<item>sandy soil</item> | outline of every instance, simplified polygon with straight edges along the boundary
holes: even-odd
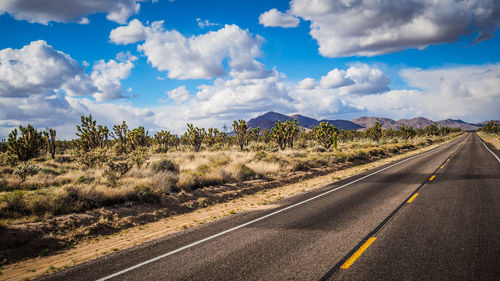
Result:
[[[491,144],[498,150],[500,150],[500,136],[498,135],[489,134],[482,132],[478,132],[477,134],[485,141]]]
[[[0,268],[0,280],[25,280],[60,270],[117,251],[123,250],[160,237],[213,221],[222,217],[242,212],[266,208],[273,208],[279,206],[281,199],[305,192],[376,167],[413,155],[429,150],[443,143],[440,143],[394,156],[362,165],[344,169],[291,184],[279,186],[261,191],[222,203],[218,203],[205,207],[200,207],[191,212],[159,219],[153,218],[154,222],[131,227],[106,236],[82,240],[78,243],[56,252],[51,252],[46,255],[6,265]]]

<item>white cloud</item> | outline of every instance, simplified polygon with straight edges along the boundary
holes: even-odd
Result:
[[[399,51],[409,48],[424,48],[431,44],[444,43],[458,41],[462,36],[475,35],[475,42],[491,38],[497,29],[500,18],[500,2],[495,0],[472,0],[464,1],[446,0],[442,1],[426,0],[361,0],[357,1],[335,0],[295,0],[290,2],[290,13],[307,21],[311,21],[310,34],[319,43],[319,50],[322,55],[328,57],[363,56],[371,56]]]
[[[281,12],[276,9],[272,9],[263,13],[259,17],[259,23],[267,27],[280,27],[287,28],[296,27],[300,24],[300,19],[294,16],[287,13],[286,14]]]
[[[322,76],[320,82],[321,87],[325,89],[332,88],[337,88],[346,86],[354,84],[354,82],[351,78],[347,77],[346,71],[337,69],[332,69],[326,76]]]
[[[196,18],[196,20],[198,24],[199,27],[203,29],[208,27],[212,27],[219,26],[221,25],[217,23],[213,23],[208,20],[203,20],[200,18]]]
[[[316,87],[316,83],[314,79],[312,78],[306,78],[299,82],[299,83],[296,87],[296,89],[300,89],[311,90],[315,88]]]
[[[191,97],[190,93],[186,88],[185,86],[181,86],[177,88],[166,93],[169,98],[173,100],[176,104],[180,104],[186,101]]]
[[[163,21],[154,22],[149,26],[143,26],[139,21],[132,21],[128,26],[115,29],[111,31],[110,40],[118,44],[125,44],[145,40],[143,44],[138,46],[138,50],[143,52],[153,66],[162,71],[168,71],[168,77],[175,79],[208,79],[224,75],[226,72],[222,62],[228,58],[228,64],[232,71],[252,71],[263,67],[254,59],[261,54],[260,47],[264,39],[259,36],[254,37],[247,30],[243,30],[235,25],[226,25],[218,30],[187,38],[175,30],[167,31],[163,29]]]
[[[389,90],[390,79],[378,68],[371,67],[365,64],[356,64],[345,70],[334,69],[325,76],[322,76],[320,82],[321,89],[337,89],[336,91],[338,95],[355,95],[374,94],[384,92]]]
[[[25,20],[32,23],[36,23],[47,24],[51,22],[77,22],[81,24],[86,24],[90,22],[86,16],[101,12],[107,13],[106,18],[125,25],[127,19],[133,15],[138,13],[140,9],[140,3],[145,0],[72,0],[71,2],[54,0],[46,1],[14,0],[4,0],[0,2],[0,14],[6,12],[18,20]]]
[[[146,29],[144,25],[137,19],[132,19],[128,25],[118,27],[112,30],[110,34],[110,39],[113,43],[118,44],[129,44],[138,42],[146,39]]]
[[[54,49],[44,41],[34,41],[20,49],[13,49],[9,48],[0,50],[0,96],[7,97],[11,97],[28,96],[34,94],[40,94],[60,87],[69,80],[83,73],[83,70],[79,64],[68,55]]]
[[[92,96],[98,101],[124,98],[121,81],[129,76],[132,69],[135,65],[131,62],[137,58],[134,57],[129,57],[127,58],[122,58],[117,61],[111,59],[107,63],[103,60],[97,61],[92,68],[91,77],[95,86],[99,90]],[[120,53],[117,58],[121,57]]]
[[[116,56],[118,61],[112,60],[107,61],[101,60],[96,62],[92,68],[91,76],[87,75],[82,67],[68,55],[55,49],[42,40],[34,41],[20,49],[13,49],[9,48],[0,50],[0,96],[17,98],[37,95],[52,96],[54,92],[63,91],[70,96],[84,96],[93,95],[95,99],[99,101],[124,97],[121,85],[121,81],[129,76],[131,70],[134,66],[132,62],[138,58],[126,53],[120,53]]]
[[[377,95],[357,96],[345,97],[346,102],[355,104],[371,115],[388,116],[396,119],[423,116],[435,120],[451,118],[460,119],[471,122],[479,122],[491,119],[499,119],[498,103],[500,105],[500,63],[489,65],[463,66],[427,70],[419,69],[403,69],[400,74],[409,85],[417,89],[411,90],[396,90]]]

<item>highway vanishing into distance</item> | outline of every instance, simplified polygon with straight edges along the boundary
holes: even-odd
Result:
[[[276,208],[238,214],[98,259],[40,278],[44,280],[500,280],[500,159],[472,132],[456,140],[424,153],[404,159],[301,195],[282,200]]]

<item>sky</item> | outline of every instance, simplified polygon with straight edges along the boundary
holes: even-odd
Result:
[[[351,119],[362,116],[374,116],[398,119],[422,116],[434,120],[453,118],[475,123],[500,118],[500,2],[496,0],[310,0],[277,1],[183,0],[74,0],[69,1],[49,0],[1,0],[0,5],[0,138],[6,138],[13,128],[30,123],[40,129],[55,128],[60,139],[73,139],[81,115],[92,115],[99,123],[111,127],[125,120],[131,128],[144,125],[151,133],[163,129],[182,134],[188,122],[203,127],[221,128],[236,119],[248,119],[270,111],[288,114],[301,114],[320,119]]]

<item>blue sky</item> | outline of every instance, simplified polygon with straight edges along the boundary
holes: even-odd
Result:
[[[30,122],[39,128],[54,127],[60,130],[63,137],[70,138],[81,114],[93,114],[100,122],[109,126],[125,120],[133,126],[144,125],[152,131],[163,128],[181,133],[188,121],[203,126],[221,127],[238,118],[247,119],[271,110],[289,114],[298,113],[318,118],[349,119],[361,116],[379,116],[397,119],[422,116],[437,120],[451,118],[474,122],[500,118],[500,43],[499,39],[500,5],[494,1],[443,1],[437,4],[429,0],[383,1],[376,6],[372,0],[356,1],[226,1],[160,0],[155,2],[130,0],[95,1],[95,6],[85,4],[84,0],[73,0],[71,7],[53,1],[51,9],[21,0],[10,0],[0,5],[0,136],[5,137],[13,127]],[[371,11],[367,16],[360,11]]]

